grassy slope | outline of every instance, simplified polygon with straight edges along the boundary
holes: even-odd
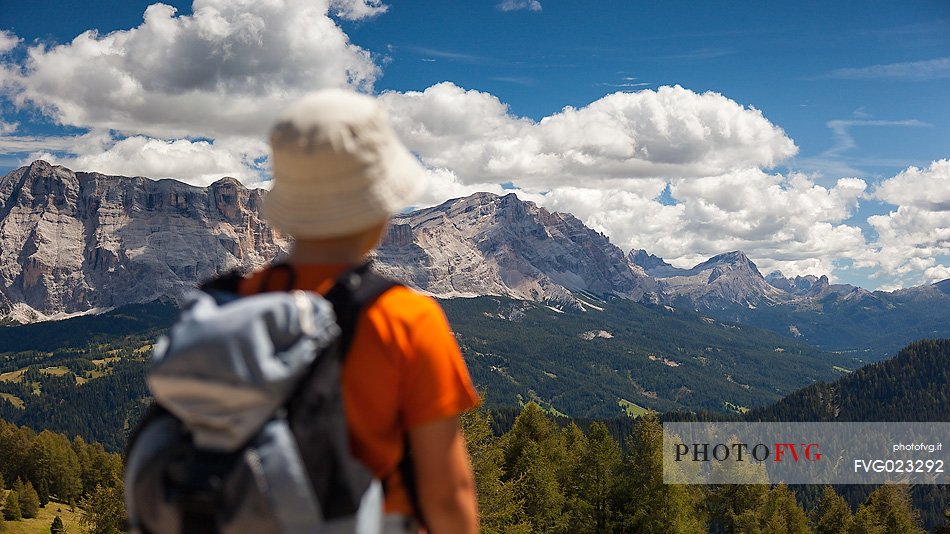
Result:
[[[3,521],[0,515],[0,521],[6,528],[3,534],[48,534],[54,518],[58,515],[63,522],[67,533],[77,533],[82,532],[80,524],[81,513],[78,508],[72,512],[67,504],[55,502],[49,502],[46,507],[41,507],[36,518],[13,521]],[[5,500],[6,492],[0,492]]]

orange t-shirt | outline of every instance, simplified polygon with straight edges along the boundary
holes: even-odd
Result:
[[[342,392],[353,454],[386,483],[386,513],[413,514],[413,508],[397,467],[404,454],[404,441],[407,430],[425,423],[456,415],[476,406],[479,402],[460,351],[443,312],[437,302],[406,287],[398,286],[387,291],[365,309],[357,324],[351,346],[342,368]],[[341,265],[299,265],[294,267],[296,289],[310,290],[325,294],[347,266]],[[262,271],[240,282],[239,293],[245,295],[272,290],[285,290],[287,281],[283,273],[275,272],[269,281]],[[265,280],[269,287],[261,287]]]

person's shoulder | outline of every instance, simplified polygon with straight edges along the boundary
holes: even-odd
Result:
[[[443,314],[441,307],[435,299],[405,285],[396,285],[382,294],[372,306],[392,319],[406,321],[413,323],[427,316]]]

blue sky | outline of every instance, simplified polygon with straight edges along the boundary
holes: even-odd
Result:
[[[348,85],[382,96],[405,140],[433,173],[426,204],[482,189],[502,192],[500,183],[549,208],[573,212],[625,249],[644,248],[681,266],[739,247],[766,271],[780,269],[787,274],[829,274],[838,281],[888,289],[950,278],[950,131],[950,3],[945,1],[881,2],[578,2],[543,0],[400,2],[354,0],[267,2],[168,2],[178,13],[152,6],[152,19],[142,21],[149,2],[108,1],[91,4],[38,0],[5,6],[0,22],[3,69],[0,73],[0,171],[5,172],[40,156],[79,170],[178,178],[201,185],[228,173],[252,185],[268,180],[265,135],[269,117],[295,95],[324,86]],[[305,54],[287,54],[291,36],[304,43]],[[98,33],[70,44],[75,37],[92,28]]]

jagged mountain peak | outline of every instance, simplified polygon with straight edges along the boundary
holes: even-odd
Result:
[[[789,292],[793,290],[794,288],[792,281],[785,277],[781,271],[776,270],[771,272],[765,276],[765,280],[774,287]]]
[[[673,266],[661,258],[657,256],[650,254],[644,249],[631,250],[627,257],[628,262],[632,266],[643,270],[645,274],[655,278],[663,278],[682,275],[688,273],[689,269],[681,269]]]
[[[728,262],[732,263],[743,262],[748,263],[750,261],[747,255],[741,250],[737,250],[719,254],[714,256],[707,261],[712,262]]]
[[[826,288],[831,285],[827,275],[815,276],[817,275],[806,275],[804,276],[796,276],[794,280],[794,285],[801,289],[822,288]]]
[[[46,173],[51,171],[55,169],[59,169],[67,172],[68,173],[72,173],[72,171],[61,166],[57,165],[55,166],[44,160],[39,159],[34,161],[28,166],[27,165],[27,170],[32,173]]]
[[[714,267],[727,265],[750,269],[758,276],[762,276],[757,267],[748,257],[744,252],[737,250],[716,255],[705,261],[695,266],[692,270],[696,271],[703,270]]]
[[[832,284],[827,275],[797,275],[793,278],[787,278],[776,271],[766,277],[767,282],[773,286],[786,292],[791,300],[812,299],[823,299],[830,296],[846,299],[857,299],[872,295],[865,290],[848,284]]]
[[[434,207],[395,217],[386,239],[377,256],[382,269],[438,296],[465,296],[493,294],[523,299],[575,302],[574,291],[639,299],[653,290],[654,283],[639,269],[631,268],[620,249],[610,243],[606,236],[587,227],[572,215],[550,211],[513,194],[501,196],[488,193],[477,193],[468,197],[453,199]]]
[[[754,307],[762,303],[773,303],[781,300],[785,292],[769,283],[745,253],[737,250],[714,256],[690,269],[678,269],[674,267],[657,267],[646,271],[660,282],[661,292],[673,301],[686,302],[693,307],[710,309],[727,307],[735,305]]]
[[[70,180],[75,179],[76,173],[68,168],[58,165],[53,165],[46,161],[42,160],[35,160],[30,165],[17,169],[9,174],[19,177],[23,177],[34,180],[42,178],[52,178],[62,180]]]
[[[659,267],[673,267],[661,258],[657,256],[650,254],[644,249],[636,249],[629,252],[628,256],[628,260],[633,263],[640,266],[647,271]]]

